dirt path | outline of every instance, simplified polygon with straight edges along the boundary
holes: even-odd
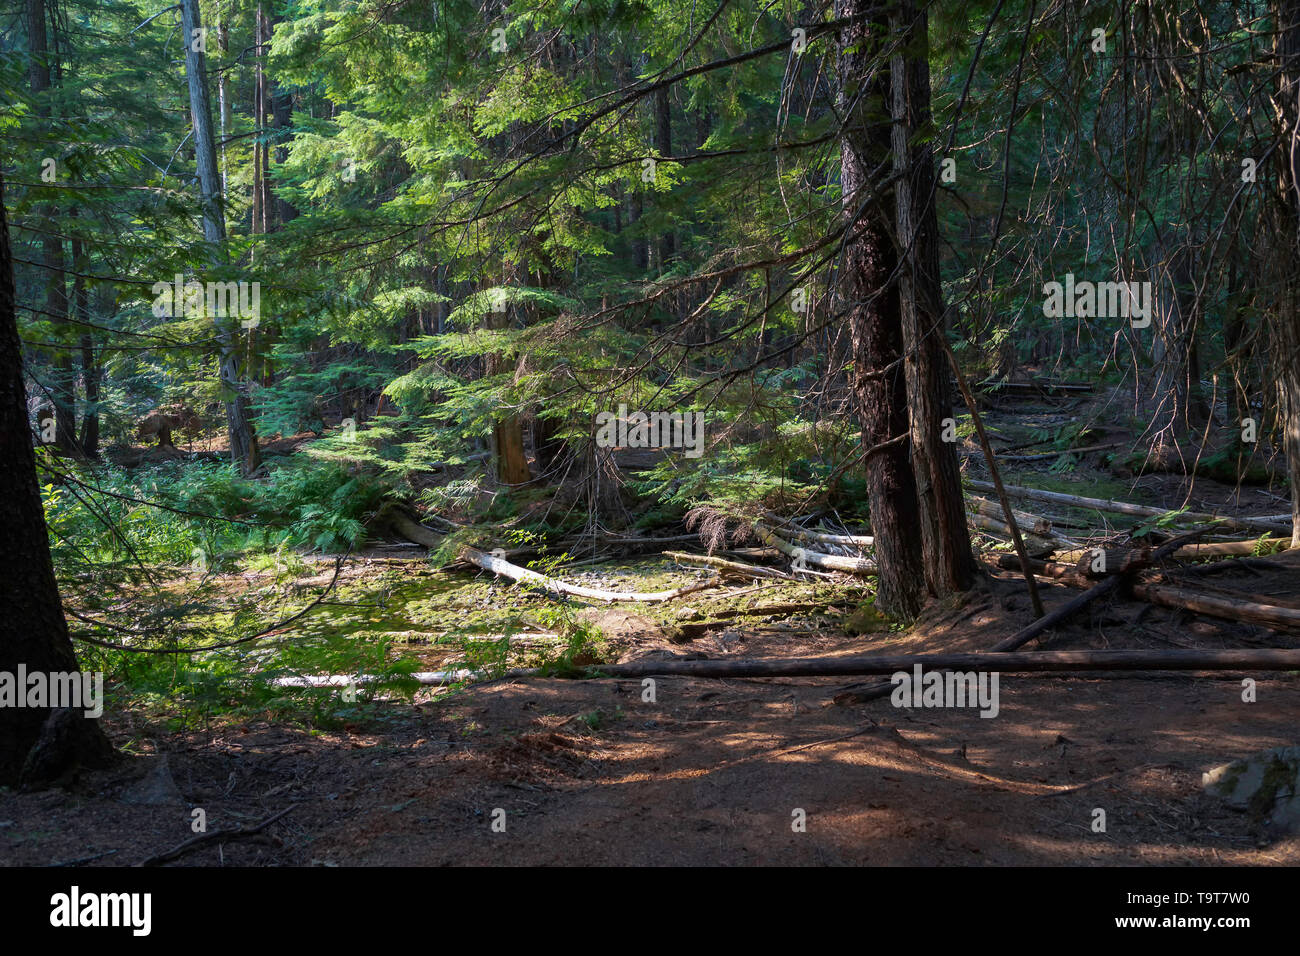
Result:
[[[0,796],[0,858],[12,863],[50,863],[115,850],[102,863],[128,864],[190,838],[191,805],[206,809],[210,828],[246,825],[296,803],[298,808],[263,837],[206,847],[183,858],[187,865],[253,864],[424,865],[475,864],[1300,864],[1300,839],[1272,838],[1198,789],[1203,770],[1262,748],[1291,743],[1300,720],[1300,682],[1261,675],[1258,704],[1242,703],[1238,680],[1181,676],[1139,680],[1086,680],[1004,675],[997,718],[983,719],[973,710],[898,710],[887,699],[847,709],[829,702],[842,680],[732,681],[658,680],[655,703],[643,702],[640,682],[549,680],[484,687],[440,705],[394,705],[390,730],[316,735],[267,726],[160,741],[184,804],[128,804],[156,757],[83,780],[73,791]],[[1106,833],[1091,832],[1094,807],[1106,810]],[[796,809],[806,811],[806,832],[791,829]],[[504,809],[505,833],[492,830],[495,809]]]

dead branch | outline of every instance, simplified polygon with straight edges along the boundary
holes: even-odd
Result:
[[[711,556],[679,552],[668,551],[663,552],[664,556],[672,559],[680,564],[698,564],[717,569],[727,574],[755,578],[772,578],[789,581],[796,580],[793,576],[779,570],[733,561]]]
[[[250,837],[258,834],[296,808],[297,804],[291,805],[251,827],[218,830],[203,834],[183,842],[172,849],[148,858],[136,865],[142,867],[158,865],[175,859],[207,844],[218,841],[222,842]]]

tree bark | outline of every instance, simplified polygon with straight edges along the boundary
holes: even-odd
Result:
[[[859,409],[864,447],[873,448],[909,432],[905,373],[901,362],[904,344],[898,287],[890,281],[897,262],[884,199],[873,195],[872,175],[889,166],[890,132],[881,125],[888,94],[888,76],[867,76],[871,49],[888,30],[888,20],[879,15],[871,21],[859,21],[842,29],[839,38],[839,105],[844,124],[841,136],[841,167],[842,199],[847,228],[840,286],[847,310],[854,363],[854,389]],[[909,622],[919,614],[925,597],[925,573],[917,527],[920,521],[915,478],[909,464],[909,449],[901,441],[868,457],[865,466],[878,577],[876,607],[890,616]],[[835,14],[838,19],[857,15],[868,9],[868,0],[836,0]]]
[[[182,23],[187,76],[193,124],[197,168],[203,200],[203,236],[214,247],[214,258],[225,239],[225,229],[206,77],[205,54],[190,41],[196,31],[202,28],[198,0],[181,0]],[[219,366],[232,460],[239,466],[244,474],[250,474],[259,467],[261,459],[257,441],[250,419],[247,400],[240,387],[238,355],[233,330],[221,321],[217,321],[216,332],[220,350]]]
[[[656,130],[656,150],[661,158],[672,155],[671,113],[668,87],[660,87],[655,94]],[[675,235],[670,226],[665,230],[660,241],[660,270],[666,269],[676,252]]]
[[[93,338],[87,325],[80,338],[82,375],[84,379],[85,397],[81,432],[78,441],[79,450],[87,459],[99,459],[98,445],[100,428],[99,399],[102,370],[97,358]],[[76,318],[83,322],[89,321],[89,298],[84,276],[88,271],[84,266],[82,243],[74,238],[71,243],[73,267],[76,274],[73,281],[73,307]]]
[[[944,420],[952,417],[948,367],[941,338],[946,332],[939,263],[934,158],[927,138],[931,123],[931,93],[928,56],[928,19],[924,8],[905,0],[891,13],[891,41],[900,45],[890,67],[895,216],[902,268],[899,280],[900,311],[906,360],[904,365],[910,425],[912,464],[918,495],[922,560],[928,592],[937,597],[968,589],[974,580],[976,564],[967,530],[955,442],[943,442]]]
[[[52,360],[54,372],[50,385],[50,395],[55,408],[55,445],[62,454],[77,454],[74,376],[71,352],[64,347],[68,314],[63,240],[58,234],[55,204],[48,203],[41,206],[41,261],[46,273],[45,311],[52,324],[58,345],[53,349]],[[52,116],[45,95],[52,87],[49,43],[46,25],[44,0],[26,0],[24,9],[30,52],[29,81],[37,115],[48,121]]]
[[[1291,487],[1292,523],[1292,547],[1300,547],[1300,106],[1296,103],[1300,92],[1300,0],[1278,0],[1276,10],[1278,29],[1279,88],[1275,106],[1281,121],[1281,147],[1275,153],[1279,170],[1277,207],[1280,224],[1274,258],[1279,296],[1271,324],[1272,352],[1284,447]]]
[[[508,414],[496,420],[493,431],[493,449],[498,480],[508,485],[521,485],[533,480],[525,451],[522,418],[517,414]],[[504,368],[504,357],[493,352],[485,357],[485,373],[489,376],[497,374]],[[484,320],[485,328],[500,329],[507,325],[506,313],[488,311]]]
[[[72,672],[78,669],[62,609],[50,553],[27,415],[8,228],[0,179],[0,446],[7,450],[0,464],[0,521],[5,529],[5,546],[0,549],[0,604],[6,611],[0,618],[0,672],[15,674],[20,663],[30,673]],[[78,710],[53,711],[48,707],[4,707],[0,709],[0,785],[37,785],[51,781],[80,764],[87,767],[104,766],[112,759],[112,749],[98,724]],[[44,747],[38,767],[30,760],[38,743],[58,744]],[[50,733],[57,725],[59,734]]]

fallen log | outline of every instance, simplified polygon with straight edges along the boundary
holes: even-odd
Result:
[[[1051,552],[1062,546],[1077,547],[1079,542],[1054,532],[1043,534],[1027,531],[1022,535],[1028,546],[1036,551]],[[978,513],[971,513],[966,516],[970,526],[1008,537],[1011,535],[1010,526],[996,516]]]
[[[591,666],[562,674],[549,673],[545,668],[514,668],[497,675],[468,670],[405,675],[423,684],[442,684],[475,679],[517,680],[546,676],[615,679],[667,676],[703,678],[745,678],[891,675],[899,672],[912,673],[917,666],[924,672],[957,670],[992,673],[1087,672],[1123,675],[1134,672],[1163,671],[1286,671],[1300,669],[1300,649],[1144,650],[1089,650],[1013,652],[965,652],[910,655],[862,655],[802,658],[680,660],[655,660]],[[378,679],[373,675],[332,675],[316,677],[281,678],[275,682],[278,686],[317,687],[362,685]]]
[[[1216,556],[1254,556],[1258,554],[1270,554],[1289,549],[1290,545],[1289,539],[1263,537],[1251,540],[1205,543],[1194,543],[1185,545],[1169,556],[1178,559],[1192,559]],[[1094,548],[1077,548],[1055,554],[1056,559],[1062,562],[1076,562],[1085,558],[1093,552]]]
[[[462,549],[461,558],[471,564],[516,580],[539,584],[549,591],[611,602],[651,602],[664,601],[720,584],[718,578],[671,591],[643,593],[629,592],[612,592],[566,584],[469,547]],[[412,541],[431,549],[441,548],[446,537],[415,521],[400,508],[387,506],[381,513],[381,517],[396,531]]]
[[[1208,670],[1263,671],[1300,669],[1300,649],[1146,650],[1098,650],[1036,651],[1012,653],[968,652],[909,655],[862,655],[808,658],[641,661],[587,668],[591,676],[609,678],[630,678],[659,675],[710,678],[798,677],[886,675],[902,672],[909,673],[919,666],[923,671],[942,670],[1019,673],[1087,671],[1118,672],[1165,670]]]
[[[616,592],[573,585],[513,564],[505,560],[466,546],[461,552],[462,557],[480,568],[511,579],[536,586],[551,593],[582,597],[609,602],[661,602],[721,585],[721,578],[716,576],[708,580],[668,591],[650,592]]]
[[[1185,610],[1231,621],[1240,621],[1274,627],[1300,627],[1300,607],[1289,607],[1250,601],[1221,592],[1211,593],[1203,589],[1195,590],[1154,582],[1135,582],[1131,589],[1132,597],[1157,605]],[[1087,588],[1094,582],[1073,566],[1052,562],[1034,561],[1035,573],[1061,581],[1071,586]],[[998,565],[1009,570],[1018,570],[1018,563],[1010,556],[1002,556]],[[1231,561],[1205,567],[1217,571],[1233,564],[1244,563],[1250,559],[1239,562]],[[1281,566],[1266,562],[1270,566],[1276,568]]]
[[[433,550],[440,548],[443,544],[446,537],[444,533],[436,532],[415,521],[400,508],[386,505],[380,512],[377,521],[385,521],[396,531],[411,541]]]
[[[377,674],[360,674],[358,675],[325,675],[285,677],[277,678],[270,682],[273,687],[314,688],[336,687],[343,688],[358,687],[381,680]],[[404,680],[413,680],[424,685],[443,685],[481,678],[488,676],[484,672],[466,669],[457,669],[428,672],[417,672],[400,676]]]
[[[413,631],[382,631],[368,632],[367,636],[377,639],[386,639],[397,643],[438,645],[443,644],[449,648],[453,648],[460,643],[500,643],[507,640],[511,645],[549,644],[560,641],[560,636],[553,632],[520,632],[512,634],[499,633],[493,634],[459,634],[452,632],[427,632]]]
[[[817,531],[803,528],[774,514],[768,513],[768,517],[780,523],[779,532],[789,538],[796,538],[833,546],[844,547],[867,548],[874,546],[874,537],[865,535],[843,535]]]
[[[1073,447],[1056,451],[1026,455],[1001,455],[1000,460],[1004,462],[1012,462],[1021,463],[1057,459],[1064,455],[1075,454],[1083,454],[1096,451],[1109,450],[1120,447],[1124,443],[1113,442],[1087,446]]]
[[[1036,534],[1049,535],[1053,532],[1053,526],[1051,521],[1041,516],[1013,509],[1013,515],[1020,527]],[[968,505],[974,513],[994,518],[1005,524],[1002,508],[997,502],[978,496],[970,496],[966,499]]]
[[[993,646],[990,651],[997,652],[1014,651],[1042,633],[1067,619],[1079,610],[1118,588],[1129,576],[1128,572],[1137,568],[1132,562],[1124,561],[1124,572],[1110,576],[1056,610],[1042,617],[1017,633]],[[1176,551],[1185,543],[1205,533],[1209,530],[1204,528],[1176,537],[1154,551],[1144,565],[1158,562]]]
[[[1043,560],[1031,560],[1031,567],[1036,575],[1062,580],[1072,586],[1087,588],[1096,583],[1096,579],[1083,572],[1075,565]],[[1019,561],[1012,555],[1000,555],[996,564],[1001,570],[1020,571]]]
[[[1300,609],[1263,604],[1222,594],[1216,594],[1153,583],[1135,583],[1132,588],[1133,596],[1152,604],[1184,610],[1232,621],[1240,621],[1271,627],[1294,628],[1300,627]]]
[[[1157,518],[1173,515],[1169,510],[1123,502],[1072,495],[1021,486],[1006,485],[1005,489],[1010,494],[1041,501],[1138,517]],[[1265,520],[1245,517],[1232,517],[1196,512],[1184,512],[1175,516],[1180,520],[1199,523],[1215,523],[1240,530],[1256,530],[1291,535],[1290,525]],[[991,483],[971,479],[968,485],[978,490],[995,490]]]
[[[1187,546],[1179,550],[1175,556],[1181,558],[1194,558],[1212,556],[1230,556],[1234,555],[1249,556],[1278,553],[1290,549],[1290,539],[1262,537],[1257,539],[1231,542],[1198,543]]]
[[[665,551],[664,556],[672,559],[680,564],[698,564],[717,569],[727,574],[737,575],[754,578],[772,578],[789,581],[796,580],[793,576],[777,569],[766,568],[711,556],[679,552]]]
[[[877,567],[873,561],[827,554],[798,547],[781,538],[769,527],[759,522],[754,525],[757,536],[766,544],[795,559],[796,563],[800,561],[830,570],[834,570],[863,575],[873,575],[877,573]]]

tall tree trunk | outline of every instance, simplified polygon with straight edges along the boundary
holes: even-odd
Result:
[[[512,414],[499,419],[494,425],[493,446],[496,459],[498,479],[505,484],[518,485],[531,481],[533,477],[528,463],[524,444],[523,423],[520,415]],[[499,374],[505,366],[503,356],[493,353],[486,356],[485,371],[488,376]],[[489,310],[486,317],[485,326],[492,329],[504,328],[506,324],[505,314]]]
[[[74,375],[71,352],[66,346],[68,309],[63,240],[58,234],[57,209],[53,203],[41,205],[42,254],[41,261],[46,274],[45,311],[52,324],[56,343],[52,356],[54,372],[50,385],[50,395],[55,408],[55,445],[64,455],[77,453]],[[26,0],[24,9],[30,49],[29,82],[36,105],[36,114],[48,121],[52,114],[45,95],[52,87],[50,63],[51,56],[45,16],[45,0]]]
[[[965,590],[973,583],[976,566],[967,527],[955,443],[942,441],[944,419],[952,417],[948,364],[941,339],[946,333],[939,262],[934,159],[928,138],[931,120],[927,14],[910,0],[903,0],[892,12],[890,40],[900,45],[890,67],[895,216],[902,265],[899,291],[911,440],[911,461],[917,487],[922,557],[927,588],[934,597]]]
[[[668,87],[661,87],[656,91],[655,98],[656,124],[656,149],[660,157],[669,157],[672,153],[672,130],[670,100]],[[675,255],[676,248],[674,232],[670,225],[661,236],[660,245],[660,270],[667,268],[668,264]]]
[[[88,325],[84,325],[80,340],[82,374],[85,382],[85,403],[83,407],[82,426],[78,442],[82,454],[89,459],[99,459],[98,447],[100,426],[99,405],[101,369],[97,360],[93,337]],[[89,297],[84,276],[88,271],[83,260],[83,246],[77,238],[70,241],[74,273],[73,286],[73,308],[76,319],[84,323],[89,321]]]
[[[221,140],[220,151],[222,195],[228,195],[229,186],[228,180],[227,143],[232,125],[233,116],[227,72],[224,68],[218,72],[217,81],[219,124]],[[221,2],[216,4],[216,28],[218,47],[222,54],[223,66],[225,55],[229,49],[229,24],[222,19]]]
[[[871,21],[859,21],[842,29],[839,38],[839,105],[844,124],[841,135],[841,175],[843,206],[848,225],[840,284],[847,308],[854,363],[854,388],[859,408],[864,446],[869,449],[900,437],[904,439],[868,455],[864,462],[878,569],[876,604],[882,612],[906,621],[918,616],[925,597],[925,579],[917,528],[920,519],[915,479],[910,466],[906,437],[909,431],[902,352],[904,341],[897,284],[889,282],[897,261],[884,198],[870,196],[875,186],[871,176],[888,166],[891,135],[880,122],[887,102],[888,76],[867,74],[873,38],[886,34],[889,24],[881,17]],[[868,8],[869,0],[836,0],[836,18],[855,16]]]
[[[282,164],[288,159],[288,150],[287,143],[293,121],[293,93],[278,82],[270,78],[272,125],[274,131],[275,153],[274,157],[276,164]],[[276,223],[281,226],[298,216],[298,210],[289,202],[277,196],[273,196]],[[269,49],[274,26],[282,21],[277,17],[272,20],[267,32],[266,41]]]
[[[1276,151],[1279,173],[1277,210],[1280,226],[1275,241],[1274,263],[1279,297],[1271,321],[1272,354],[1285,453],[1290,480],[1293,527],[1292,547],[1300,547],[1300,106],[1296,103],[1300,93],[1300,0],[1278,0],[1276,12],[1278,22],[1277,43],[1280,70],[1276,110],[1281,119],[1281,148]]]
[[[269,221],[272,209],[268,180],[269,163],[266,132],[269,103],[267,80],[264,63],[265,45],[269,30],[262,4],[258,3],[255,14],[255,69],[253,123],[256,134],[254,138],[253,179],[252,233],[265,234],[274,230]]]
[[[198,0],[181,0],[183,34],[185,41],[185,55],[198,173],[203,200],[203,229],[205,238],[217,251],[225,241],[225,231],[205,69],[205,55],[190,39],[202,28]],[[216,334],[220,347],[219,367],[232,459],[246,475],[252,472],[260,465],[260,452],[249,416],[247,400],[240,387],[238,354],[233,328],[217,319]]]
[[[649,244],[640,225],[640,221],[643,215],[643,192],[639,179],[632,190],[629,224],[635,231],[632,241],[633,260],[635,269],[640,272],[646,272],[649,268]]]
[[[62,609],[50,553],[27,415],[8,228],[0,179],[0,446],[7,451],[0,462],[0,521],[5,529],[5,545],[0,551],[0,631],[0,672],[15,676],[20,665],[32,673],[72,672],[78,669]],[[112,748],[95,720],[86,718],[81,710],[52,711],[49,707],[0,707],[0,785],[41,785],[80,765],[89,767],[104,766],[112,759]]]

